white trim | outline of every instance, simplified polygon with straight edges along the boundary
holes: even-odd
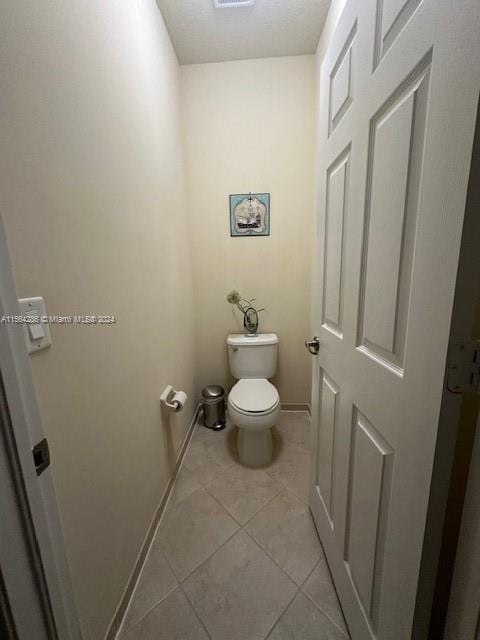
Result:
[[[30,513],[55,621],[60,640],[81,640],[81,633],[67,564],[64,541],[51,472],[49,468],[38,478],[33,463],[31,448],[45,436],[39,411],[21,325],[3,324],[0,328],[0,363],[13,433]],[[15,288],[3,219],[0,214],[0,315],[18,315],[18,298]]]
[[[309,403],[281,403],[281,410],[284,411],[305,411],[309,413],[310,416],[311,414],[311,407]]]
[[[1,570],[0,589],[0,613],[9,631],[8,638],[34,638],[38,640],[50,640],[58,637],[34,528],[31,521],[30,509],[23,482],[7,399],[2,381],[0,385],[0,512],[2,516],[0,520],[0,566]]]
[[[159,502],[145,536],[133,568],[122,595],[118,606],[113,616],[105,636],[105,640],[114,640],[121,631],[124,617],[132,598],[141,573],[143,565],[153,542],[155,532],[164,514],[176,479],[190,442],[193,431],[201,412],[202,404],[198,403],[190,424],[179,451],[173,472]]]
[[[213,4],[216,9],[248,7],[254,6],[256,0],[213,0]]]

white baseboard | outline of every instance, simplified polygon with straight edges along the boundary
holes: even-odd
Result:
[[[310,405],[307,403],[282,403],[280,408],[284,411],[306,411],[310,414],[311,414]]]
[[[201,409],[201,402],[197,406],[190,424],[179,451],[173,472],[167,485],[163,493],[159,504],[155,512],[146,534],[132,571],[117,608],[105,636],[105,640],[115,640],[132,596],[145,560],[153,540],[156,529],[165,510],[169,497],[182,462]]]

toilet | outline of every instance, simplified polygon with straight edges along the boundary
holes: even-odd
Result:
[[[277,368],[278,336],[272,333],[251,335],[232,334],[227,337],[228,356],[231,374],[239,380],[232,388],[228,397],[228,409],[231,420],[238,428],[237,446],[240,462],[246,466],[255,467],[268,465],[272,457],[272,442],[271,427],[276,424],[280,411],[280,401],[277,389],[267,380],[273,376]]]

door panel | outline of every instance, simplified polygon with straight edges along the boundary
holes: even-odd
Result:
[[[328,227],[328,232],[325,236],[324,288],[323,293],[323,325],[340,338],[342,337],[342,323],[344,256],[345,217],[349,187],[349,175],[350,147],[348,147],[327,171],[327,198],[325,216],[325,226]]]
[[[379,0],[377,11],[376,38],[375,66],[379,63],[381,58],[392,45],[399,34],[422,0]]]
[[[366,613],[372,618],[374,589],[378,593],[381,579],[381,567],[383,563],[385,525],[387,521],[391,476],[393,461],[393,450],[368,420],[354,406],[350,457],[349,488],[347,507],[347,518],[344,559]]]
[[[330,105],[329,128],[330,133],[336,127],[346,112],[353,101],[353,81],[352,68],[353,44],[357,28],[356,21],[349,33],[330,75]]]
[[[429,60],[423,62],[390,98],[373,117],[371,122],[366,195],[366,206],[359,322],[359,344],[366,354],[392,365],[398,373],[402,375],[405,344],[417,215],[424,142],[425,118],[428,102]]]
[[[461,13],[452,4],[435,0],[348,0],[323,60],[320,84],[320,142],[317,264],[319,269],[314,332],[320,337],[320,351],[314,362],[312,397],[314,433],[310,503],[354,640],[406,640],[411,634],[441,400],[478,95],[480,9],[477,0],[464,0]]]
[[[318,434],[318,448],[317,485],[332,527],[333,529],[333,491],[334,483],[333,479],[335,464],[335,434],[337,418],[337,410],[339,390],[335,384],[326,374],[322,372],[322,381],[320,407],[320,424]]]

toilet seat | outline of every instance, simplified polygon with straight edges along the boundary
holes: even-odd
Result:
[[[245,415],[263,415],[271,413],[275,411],[279,404],[279,397],[277,389],[266,379],[262,378],[240,379],[231,389],[228,400],[237,411]]]

